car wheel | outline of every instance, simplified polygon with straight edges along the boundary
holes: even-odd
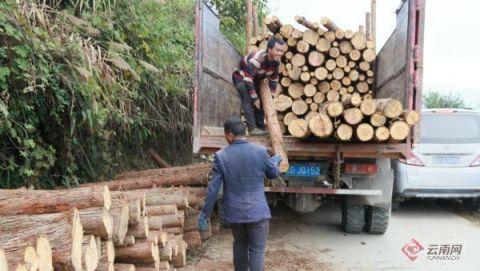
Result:
[[[344,232],[351,233],[361,233],[365,226],[365,207],[360,205],[347,206],[347,205],[344,201],[342,204],[342,228]]]
[[[366,231],[372,234],[384,234],[386,231],[388,227],[389,217],[389,210],[385,208],[377,207],[372,206],[368,209],[366,219]]]
[[[475,211],[475,212],[480,210],[480,199],[476,198],[472,198],[468,199],[463,199],[463,203],[468,210],[471,211]]]

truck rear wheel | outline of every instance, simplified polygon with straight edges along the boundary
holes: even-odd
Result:
[[[389,210],[385,208],[377,207],[371,206],[373,207],[370,207],[367,213],[366,220],[366,231],[372,234],[384,234],[386,231],[388,227],[389,216],[390,210]]]
[[[364,206],[356,205],[348,206],[345,201],[342,204],[342,228],[344,232],[351,233],[361,233],[365,226],[365,210]]]

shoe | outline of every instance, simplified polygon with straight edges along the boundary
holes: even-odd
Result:
[[[256,136],[265,135],[269,134],[264,130],[262,130],[258,128],[256,128],[252,129],[250,132],[249,130],[249,135]]]

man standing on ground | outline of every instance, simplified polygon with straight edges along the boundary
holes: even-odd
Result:
[[[268,40],[267,49],[251,53],[243,57],[238,66],[231,76],[235,87],[239,93],[241,98],[242,106],[250,134],[255,135],[265,134],[264,114],[261,108],[260,95],[258,87],[260,80],[267,78],[269,79],[269,86],[272,93],[276,90],[279,78],[279,67],[282,56],[285,50],[285,44],[283,40],[272,37]]]
[[[246,128],[243,122],[236,116],[226,121],[224,127],[225,138],[230,145],[216,153],[212,173],[212,178],[209,184],[204,206],[199,216],[199,230],[205,230],[208,225],[208,220],[213,210],[220,187],[223,183],[223,196],[224,220],[231,224],[234,239],[233,251],[235,271],[264,271],[264,255],[269,226],[269,220],[271,216],[264,190],[264,177],[271,179],[275,178],[280,174],[277,165],[280,161],[279,156],[270,157],[266,148],[248,142],[245,137]]]

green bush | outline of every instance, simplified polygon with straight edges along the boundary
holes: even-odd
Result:
[[[181,163],[191,160],[190,136],[191,132],[191,108],[189,95],[192,88],[194,29],[194,3],[190,0],[178,0],[165,2],[132,0],[66,1],[56,0],[46,1],[53,7],[40,5],[45,1],[25,1],[17,5],[14,0],[8,0],[0,3],[0,119],[0,188],[26,186],[49,188],[59,185],[69,186],[84,182],[108,178],[119,170],[149,166],[144,151],[150,147],[162,150],[162,155],[172,162]]]

